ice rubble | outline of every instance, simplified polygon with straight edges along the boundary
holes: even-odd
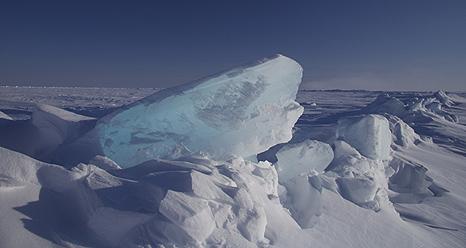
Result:
[[[167,172],[163,166],[152,166],[156,168],[148,172],[143,166],[139,179],[134,179],[134,171],[126,170],[103,170],[93,165],[80,164],[70,170],[57,166],[40,162],[18,153],[0,147],[0,155],[4,160],[0,167],[1,182],[0,191],[6,187],[15,187],[33,184],[55,193],[52,199],[39,199],[39,201],[54,200],[51,211],[56,211],[58,221],[73,221],[75,227],[86,231],[81,235],[80,239],[97,241],[92,246],[132,247],[163,244],[168,246],[197,247],[213,246],[225,244],[247,247],[264,246],[270,243],[288,242],[282,235],[291,235],[300,236],[300,229],[290,217],[277,199],[277,175],[270,163],[262,162],[257,164],[238,158],[218,164],[208,172],[180,166]],[[58,222],[58,226],[46,227],[61,236],[65,233],[59,227],[67,224]],[[287,234],[279,232],[282,226],[288,226]]]
[[[254,156],[276,144],[289,141],[292,135],[291,130],[304,108],[294,101],[302,75],[302,67],[293,60],[281,55],[277,55],[254,64],[242,67],[198,81],[158,92],[99,120],[95,131],[103,154],[126,168],[154,158],[171,158],[175,150],[182,146],[193,153],[203,152],[215,159],[225,159],[232,155],[247,157]]]
[[[455,104],[454,100],[443,91],[439,91],[430,96],[421,96],[413,98],[409,98],[403,102],[398,98],[384,94],[380,95],[370,104],[361,110],[362,113],[370,113],[387,114],[396,116],[408,123],[421,122],[427,122],[433,119],[443,119],[452,122],[458,122],[458,118],[456,116],[444,111],[442,106],[451,106]]]

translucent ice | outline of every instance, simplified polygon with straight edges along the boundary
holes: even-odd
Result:
[[[154,158],[170,158],[177,149],[182,146],[193,152],[203,152],[217,159],[223,159],[233,155],[249,157],[264,151],[276,144],[289,141],[292,136],[292,128],[303,111],[303,107],[298,104],[295,99],[302,75],[302,68],[297,62],[284,56],[278,55],[254,64],[242,67],[195,82],[160,91],[131,105],[113,113],[100,120],[96,128],[98,138],[103,154],[124,167],[129,167]]]

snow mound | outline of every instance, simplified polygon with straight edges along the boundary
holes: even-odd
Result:
[[[103,154],[124,167],[129,167],[154,158],[171,158],[178,147],[183,146],[193,153],[203,152],[215,159],[226,159],[232,155],[250,157],[266,150],[276,144],[289,141],[292,136],[292,127],[303,112],[303,108],[295,100],[302,75],[302,68],[296,61],[281,55],[277,55],[254,64],[242,67],[192,83],[160,91],[99,120],[94,133],[98,138],[98,142]]]
[[[355,148],[363,155],[369,158],[374,159],[385,160],[390,158],[390,147],[392,139],[388,121],[384,116],[369,114],[371,115],[349,117],[338,120],[337,138],[344,140]]]
[[[317,174],[323,172],[333,159],[334,156],[332,148],[328,144],[318,141],[309,139],[300,143],[288,144],[284,146],[277,152],[276,156],[278,160],[276,164],[280,182],[285,182],[294,177],[300,175],[308,175],[312,173]]]

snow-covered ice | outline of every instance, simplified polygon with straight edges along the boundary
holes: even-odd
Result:
[[[464,94],[417,92],[319,91],[297,91],[301,78],[301,66],[284,56],[278,56],[193,83],[153,94],[155,89],[126,90],[122,89],[103,90],[54,88],[0,88],[0,167],[0,247],[408,247],[466,247],[466,197],[464,157],[466,153],[466,102]],[[180,133],[189,139],[173,139]],[[114,142],[105,148],[106,138]],[[118,107],[131,101],[130,106]]]

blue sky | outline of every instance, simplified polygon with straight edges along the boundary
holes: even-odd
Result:
[[[167,87],[189,81],[279,52],[295,59],[304,67],[304,87],[317,89],[330,88],[381,90],[410,90],[427,89],[466,90],[466,1],[445,0],[441,1],[426,0],[316,1],[46,1],[16,1],[0,2],[0,81],[24,85],[131,87]]]

